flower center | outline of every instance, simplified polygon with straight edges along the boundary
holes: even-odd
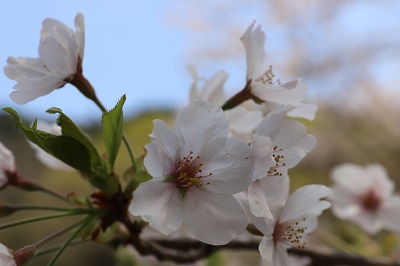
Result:
[[[368,211],[373,212],[377,210],[380,206],[382,201],[381,199],[374,190],[368,190],[367,193],[366,193],[360,197],[360,200],[362,207]]]
[[[293,247],[298,248],[304,249],[306,244],[304,239],[310,234],[306,233],[307,227],[302,226],[301,223],[307,219],[303,218],[304,219],[292,220],[282,223],[277,222],[274,229],[273,235],[274,243],[280,242]]]
[[[275,165],[270,168],[268,172],[268,175],[271,176],[282,176],[282,174],[283,173],[279,172],[278,168],[287,166],[286,165],[286,163],[282,161],[285,158],[283,154],[282,153],[283,150],[278,148],[278,146],[274,146],[273,149],[273,155],[272,155],[275,161]]]
[[[192,151],[190,151],[189,155],[184,157],[178,162],[178,166],[175,175],[177,184],[183,188],[188,188],[193,186],[198,187],[202,186],[204,183],[201,182],[201,179],[212,175],[212,172],[207,175],[202,175],[202,168],[203,164],[199,162],[201,156],[194,156]],[[204,184],[210,184],[208,182]]]
[[[255,80],[258,82],[263,82],[261,83],[271,85],[275,86],[279,86],[281,85],[281,81],[278,79],[275,80],[275,75],[273,72],[273,68],[271,64],[268,69],[259,77]]]

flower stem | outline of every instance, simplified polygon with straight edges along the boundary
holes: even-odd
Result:
[[[65,228],[48,236],[41,240],[31,245],[29,245],[16,251],[14,254],[14,257],[17,263],[17,265],[20,265],[36,257],[37,252],[44,247],[58,238],[66,234],[76,227],[85,222],[90,216],[92,219],[92,215],[81,220],[76,223]]]
[[[250,100],[250,99],[259,104],[265,102],[259,98],[251,93],[251,81],[253,80],[249,80],[246,85],[243,89],[228,100],[223,104],[222,108],[224,111],[232,109],[237,106],[246,101],[246,100]]]
[[[58,193],[47,188],[31,180],[18,176],[18,178],[13,182],[10,184],[21,189],[28,191],[40,191],[59,199],[65,202],[69,203],[67,199],[63,196]]]
[[[87,214],[92,212],[94,211],[83,210],[81,211],[76,211],[70,212],[54,215],[45,216],[32,218],[18,221],[17,222],[13,222],[8,224],[0,225],[0,230],[1,230],[18,226],[25,224],[36,222],[44,220],[48,220],[53,219],[65,217],[77,215],[82,215]]]
[[[73,239],[77,237],[86,227],[95,217],[96,216],[89,216],[78,222],[74,227],[77,227],[80,223],[81,225],[64,244],[64,245],[61,246],[56,254],[53,258],[48,265],[48,266],[52,266],[56,262],[59,257],[70,243],[74,240]]]
[[[37,253],[35,257],[37,257],[51,253],[56,251],[60,249],[62,247],[60,246],[55,246],[57,247],[48,248]],[[69,246],[73,246],[83,244],[91,241],[88,239],[84,239],[86,240],[80,240],[72,241],[69,245]]]
[[[0,217],[10,215],[18,211],[40,210],[47,211],[54,211],[65,212],[81,210],[81,209],[62,208],[43,206],[31,206],[23,205],[7,204],[4,204],[0,205]]]

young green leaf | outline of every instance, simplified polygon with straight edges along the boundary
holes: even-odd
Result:
[[[119,150],[122,138],[123,132],[123,113],[122,109],[126,99],[126,95],[123,95],[114,108],[108,112],[104,112],[102,116],[102,120],[103,138],[107,154],[111,172],[113,171],[114,164]]]

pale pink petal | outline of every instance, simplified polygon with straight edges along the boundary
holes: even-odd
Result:
[[[289,258],[289,256],[287,252],[287,246],[279,242],[277,243],[276,244],[276,252],[274,257],[274,261],[273,265],[276,266],[288,266],[290,261]]]
[[[178,140],[174,133],[172,129],[167,126],[163,121],[159,120],[154,120],[154,127],[151,135],[150,136],[152,143],[146,145],[145,148],[147,150],[147,154],[144,160],[144,164],[147,170],[152,177],[161,181],[165,179],[169,175],[174,172],[175,167],[175,163],[178,158],[179,145]]]
[[[287,114],[289,117],[302,118],[310,120],[314,120],[316,115],[317,109],[318,111],[318,107],[316,104],[304,103],[300,103],[295,109],[291,111]]]
[[[46,75],[50,73],[49,70],[44,67],[43,64],[39,58],[18,57],[20,58],[9,57],[7,60],[8,65],[6,65],[3,69],[7,77],[18,82],[24,80],[28,79],[41,77]]]
[[[261,136],[253,134],[251,137],[251,146],[254,150],[254,162],[253,181],[257,181],[255,180],[266,177],[268,174],[268,170],[276,163],[272,156],[273,152],[273,146],[272,142],[270,138],[265,136]]]
[[[374,179],[368,177],[370,176],[364,167],[360,166],[354,164],[346,163],[333,168],[331,175],[334,182],[339,185],[346,189],[351,193],[356,194],[354,195],[359,195],[367,191],[368,189],[376,186]],[[381,177],[383,179],[383,183],[385,182],[392,183],[385,175]]]
[[[382,215],[377,215],[377,213],[371,212],[365,212],[365,211],[359,214],[360,215],[350,217],[349,220],[350,220],[359,225],[363,230],[369,234],[375,234],[379,232],[383,227],[383,222],[380,216]]]
[[[241,40],[244,46],[246,54],[247,71],[246,80],[255,79],[262,74],[263,69],[262,68],[264,63],[265,57],[264,45],[265,41],[265,34],[261,30],[261,25],[257,26],[253,31],[254,26],[256,22],[254,21],[247,29],[243,36],[242,35]]]
[[[314,217],[319,216],[323,210],[330,207],[330,203],[320,199],[329,196],[332,191],[328,188],[322,185],[308,185],[298,189],[291,195],[289,197],[284,207],[280,216],[280,221],[284,222],[301,218]]]
[[[271,211],[270,206],[273,206],[273,202],[277,202],[281,203],[286,201],[289,191],[289,178],[287,174],[286,174],[282,176],[270,176],[256,181],[251,184],[248,190],[248,199],[251,213],[257,217],[264,217],[270,219],[277,217],[277,210],[273,208]]]
[[[305,83],[299,80],[297,85],[294,89],[289,89],[282,87],[275,87],[271,85],[260,82],[252,82],[252,93],[259,98],[267,102],[284,103],[296,106],[300,104],[303,100],[307,90],[307,87]]]
[[[76,73],[76,65],[74,69],[71,65],[71,60],[70,55],[68,51],[68,47],[65,47],[60,44],[59,41],[52,36],[48,36],[43,42],[42,46],[40,50],[40,57],[43,63],[53,74],[57,76],[62,80],[66,78],[70,75]]]
[[[136,190],[133,195],[133,199],[129,209],[130,213],[137,216],[141,216],[143,220],[148,221],[150,226],[164,234],[168,235],[174,232],[180,228],[183,222],[185,209],[182,194],[176,186],[176,184],[156,181],[147,181],[149,182],[142,183]]]
[[[20,81],[12,88],[16,89],[10,94],[10,98],[17,104],[24,104],[32,100],[49,93],[55,89],[63,86],[66,83],[58,77],[51,75],[45,75],[47,76]]]
[[[349,191],[338,185],[334,185],[332,188],[332,194],[329,198],[332,203],[332,212],[337,216],[342,219],[347,219],[353,216],[357,217],[356,216],[362,212],[362,207],[359,203],[359,197],[353,193],[349,193]]]
[[[210,142],[217,138],[225,137],[228,136],[229,131],[228,122],[221,108],[209,104],[203,101],[197,100],[178,113],[174,127],[175,133],[180,141],[181,146],[184,147],[182,154],[188,155],[190,151],[193,151],[196,156],[200,154],[206,155],[208,152],[202,154],[202,150],[206,150],[211,147]],[[220,141],[212,144],[215,150],[222,149],[225,144]],[[216,147],[213,145],[219,145]]]
[[[269,208],[267,200],[258,181],[260,180],[257,180],[251,184],[247,191],[248,199],[249,203],[250,211],[254,216],[259,217],[264,217],[270,219],[274,218]]]
[[[74,22],[75,28],[75,34],[78,51],[78,53],[81,59],[83,59],[84,54],[85,40],[85,30],[84,17],[82,13],[78,13],[75,18]]]
[[[216,73],[213,77],[208,80],[206,80],[204,85],[200,91],[198,89],[198,92],[195,98],[191,98],[191,101],[198,100],[203,100],[217,106],[221,106],[227,99],[227,97],[223,89],[228,76],[227,72],[221,70]]]
[[[271,137],[269,138],[274,139],[280,134],[280,132],[281,128],[286,116],[288,111],[293,110],[294,107],[289,105],[284,104],[280,104],[282,105],[279,105],[273,110],[264,118],[259,126],[254,134]]]
[[[202,168],[204,176],[212,172],[212,175],[201,179],[203,184],[204,184],[203,189],[216,194],[223,194],[232,195],[246,190],[251,183],[254,164],[252,157],[253,153],[252,149],[246,144],[239,141],[233,138],[228,138],[226,141],[224,150],[219,155],[214,157],[211,163],[205,164]]]
[[[0,265],[3,266],[17,266],[15,261],[13,257],[10,253],[7,247],[0,243]]]
[[[233,239],[238,235],[243,233],[247,225],[247,221],[242,208],[236,199],[232,196],[224,196],[209,193],[200,189],[191,189],[186,192],[186,203],[185,207],[186,211],[184,223],[196,238],[203,242],[214,245],[222,245],[227,243]]]
[[[276,248],[272,237],[267,237],[265,235],[259,245],[259,251],[264,263],[263,265],[272,266],[276,266],[272,263],[274,263],[274,258],[276,255]]]
[[[396,195],[394,195],[386,201],[383,207],[381,212],[381,216],[382,222],[385,228],[391,231],[398,233],[400,233],[400,196]]]
[[[251,141],[250,136],[251,134],[260,123],[263,118],[262,112],[258,110],[251,111],[241,106],[234,107],[236,108],[225,111],[226,116],[229,122],[230,130],[231,135],[247,143]]]

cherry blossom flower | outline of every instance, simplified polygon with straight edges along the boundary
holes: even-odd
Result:
[[[17,266],[17,265],[12,255],[7,247],[0,243],[0,265],[3,266]]]
[[[250,84],[252,94],[262,100],[267,111],[271,111],[278,105],[284,103],[292,105],[297,108],[288,113],[288,116],[305,118],[311,120],[315,119],[315,113],[318,107],[314,104],[309,104],[303,102],[307,89],[307,85],[300,79],[293,80],[282,85],[279,80],[275,81],[275,77],[271,66],[267,70],[264,65],[265,57],[264,45],[265,43],[265,35],[259,24],[255,29],[255,20],[248,28],[241,38],[241,40],[245,48],[247,67],[246,81]]]
[[[289,188],[289,184],[288,169],[292,168],[298,164],[305,156],[309,152],[316,146],[316,138],[312,135],[306,135],[306,127],[298,121],[285,119],[287,113],[294,109],[289,105],[281,105],[277,107],[264,118],[260,125],[252,136],[251,146],[254,150],[255,163],[252,183],[247,191],[248,195],[251,212],[258,217],[263,217],[272,218],[266,201],[286,200]],[[269,187],[273,188],[270,193],[266,194],[263,192]]]
[[[129,211],[134,215],[141,216],[152,227],[164,234],[168,235],[176,231],[184,224],[194,237],[206,243],[220,245],[227,243],[245,230],[247,223],[243,210],[238,202],[232,195],[246,190],[250,182],[253,169],[252,150],[248,145],[228,136],[228,123],[221,108],[213,106],[203,101],[195,101],[178,113],[173,130],[160,120],[154,120],[154,128],[151,135],[151,143],[146,145],[147,154],[144,160],[144,165],[153,179],[140,185],[135,192]]]
[[[259,246],[260,253],[266,265],[281,266],[290,265],[289,257],[287,253],[287,249],[292,247],[301,248],[305,248],[306,240],[310,233],[316,229],[318,222],[317,217],[326,209],[330,207],[330,203],[321,199],[331,194],[331,189],[322,185],[308,185],[298,189],[288,198],[286,202],[269,202],[273,216],[273,219],[258,218],[249,213],[250,218],[255,226],[264,236]]]
[[[224,85],[229,75],[223,70],[219,71],[209,79],[201,78],[198,75],[196,70],[193,66],[189,66],[189,70],[193,78],[193,82],[190,89],[190,102],[197,100],[203,100],[217,106],[222,106],[228,99],[228,97],[224,91]],[[230,134],[235,137],[245,142],[250,142],[250,135],[260,123],[263,117],[261,110],[250,110],[240,105],[232,109],[225,111],[225,114],[229,122]],[[201,81],[204,86],[198,86]]]
[[[335,215],[341,219],[348,220],[357,224],[368,233],[375,234],[383,228],[399,233],[400,231],[400,195],[393,194],[394,188],[394,182],[390,180],[386,171],[381,165],[373,164],[365,166],[361,166],[347,163],[337,166],[333,169],[331,174],[334,184],[332,187],[333,193],[330,199],[332,203],[332,210]]]
[[[39,50],[39,58],[18,57],[20,58],[9,57],[7,61],[8,65],[4,66],[4,72],[10,79],[14,80],[18,83],[13,87],[15,91],[10,94],[11,99],[18,104],[24,104],[41,96],[45,95],[58,88],[62,87],[68,82],[73,80],[75,74],[82,71],[81,67],[84,53],[85,37],[84,16],[79,12],[75,18],[75,32],[63,23],[54,19],[45,19],[42,26]]]
[[[52,169],[69,171],[75,170],[73,168],[56,158],[46,152],[38,146],[32,142],[28,141],[29,145],[35,150],[35,155],[38,160],[44,165]],[[51,124],[44,121],[37,121],[37,129],[46,132],[57,135],[61,135],[61,127],[60,127],[56,124]]]
[[[16,171],[16,165],[13,153],[6,147],[0,142],[0,189],[4,187],[9,182],[8,177],[9,174],[17,172]]]

